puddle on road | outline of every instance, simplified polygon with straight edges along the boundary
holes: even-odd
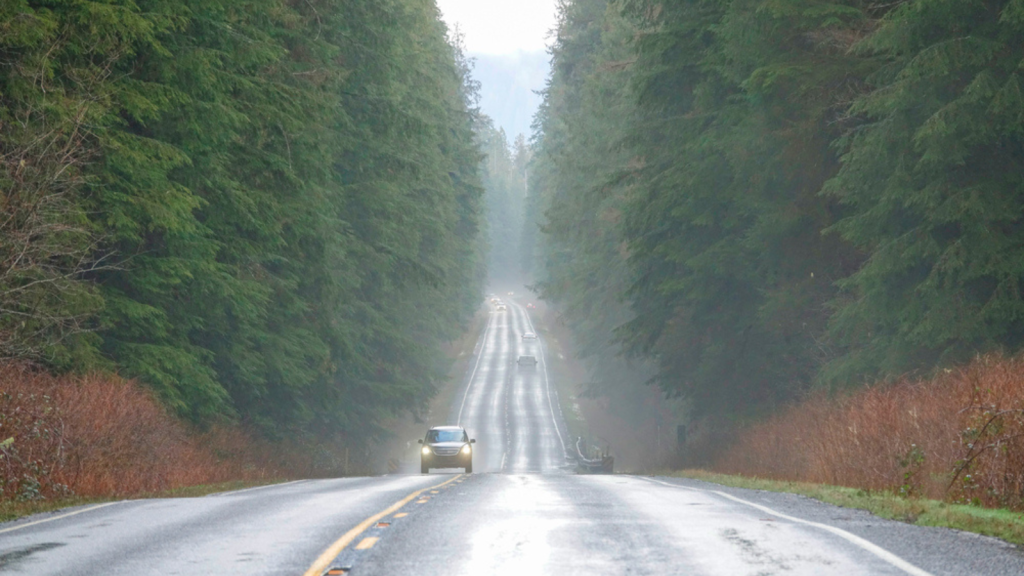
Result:
[[[470,576],[485,574],[493,576],[514,576],[549,573],[548,567],[553,551],[551,537],[569,522],[564,518],[571,507],[540,476],[516,476],[513,483],[494,494],[492,506],[488,508],[489,521],[483,524],[469,537],[467,556],[459,574]],[[523,506],[527,502],[531,504],[527,507]]]

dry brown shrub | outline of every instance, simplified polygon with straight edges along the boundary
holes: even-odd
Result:
[[[992,355],[979,358],[964,368],[946,371],[932,380],[908,380],[872,387],[841,398],[817,394],[761,423],[740,431],[736,441],[713,465],[717,471],[786,480],[815,482],[877,490],[892,490],[905,495],[916,495],[1024,510],[1024,359]]]
[[[238,480],[256,480],[334,474],[339,471],[318,469],[309,446],[258,441],[237,427],[216,427],[199,434],[168,413],[153,395],[133,381],[102,375],[56,377],[26,365],[0,365],[0,497],[7,499],[35,499],[71,494],[86,496],[128,496],[196,485]]]
[[[955,389],[955,402],[962,407],[958,415],[961,450],[953,464],[950,485],[950,496],[952,500],[1024,510],[1024,356],[1009,360],[993,356],[980,359],[966,369],[949,378],[960,383]]]

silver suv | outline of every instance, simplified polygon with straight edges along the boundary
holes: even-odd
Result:
[[[429,473],[430,468],[464,468],[466,474],[472,473],[472,446],[477,440],[470,439],[465,429],[460,426],[436,426],[428,430],[425,438],[418,441],[423,445],[421,449],[421,473]]]

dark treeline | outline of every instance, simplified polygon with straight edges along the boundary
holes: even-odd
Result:
[[[538,120],[537,154],[531,187],[541,192],[540,205],[531,212],[545,233],[535,267],[546,297],[559,303],[586,356],[641,362],[667,392],[691,398],[695,409],[709,414],[751,414],[776,406],[815,386],[838,388],[959,363],[984,350],[1019,351],[1024,343],[1024,77],[1024,3],[1019,0],[679,0],[564,0],[553,52],[553,71]]]
[[[113,370],[148,384],[177,412],[198,422],[227,415],[276,435],[296,431],[375,434],[383,417],[422,406],[448,368],[439,347],[460,334],[478,304],[483,282],[481,151],[475,138],[476,96],[466,60],[449,35],[432,0],[8,0],[0,3],[0,356],[28,358],[57,370]]]
[[[485,168],[483,172],[488,243],[488,277],[493,282],[516,282],[521,278],[521,236],[523,232],[527,168],[530,158],[530,150],[523,135],[519,135],[511,144],[503,129],[495,128],[488,117],[482,115],[478,132],[486,158]]]

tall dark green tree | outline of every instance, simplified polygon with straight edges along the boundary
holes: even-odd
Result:
[[[523,171],[517,169],[514,154],[503,130],[495,128],[489,118],[478,134],[487,157],[485,174],[486,202],[489,256],[488,261],[489,277],[496,281],[512,281],[518,278],[520,259],[520,236],[524,189]]]
[[[67,322],[85,322],[91,335],[50,347],[53,367],[112,368],[148,383],[175,410],[200,422],[219,417],[240,418],[270,433],[300,432],[376,434],[382,417],[422,406],[446,370],[439,347],[459,334],[478,303],[483,279],[479,231],[482,221],[481,153],[473,137],[479,121],[468,63],[446,29],[432,0],[337,1],[117,0],[56,3],[19,0],[0,9],[3,55],[18,65],[4,68],[0,145],[5,158],[31,158],[30,136],[10,131],[7,122],[17,119],[84,151],[70,166],[62,213],[51,215],[67,232],[52,238],[51,263],[70,259],[63,245],[86,246],[85,266],[50,267],[58,281],[36,297],[55,321],[33,333],[60,335]],[[28,278],[23,271],[9,284],[15,289]]]
[[[853,97],[872,61],[849,54],[850,44],[869,26],[870,16],[857,3],[807,2],[790,5],[741,0],[666,4],[651,2],[568,2],[563,9],[563,33],[555,47],[555,69],[542,114],[544,171],[537,173],[549,189],[547,291],[581,318],[599,324],[578,331],[586,338],[614,335],[632,358],[657,360],[656,379],[666,391],[691,397],[699,409],[718,413],[757,410],[790,397],[810,385],[830,351],[822,345],[834,281],[857,263],[857,253],[834,236],[821,236],[821,230],[835,222],[837,203],[818,194],[822,184],[838,168],[830,142],[843,130],[843,100]],[[620,299],[629,302],[629,313],[611,313]]]
[[[1024,59],[1024,2],[1004,0],[968,2],[921,0],[901,3],[859,47],[860,52],[884,58],[887,64],[870,77],[871,91],[856,100],[850,111],[864,122],[839,143],[844,153],[842,171],[827,185],[827,193],[843,202],[850,212],[833,229],[869,255],[862,267],[843,281],[832,330],[844,353],[829,364],[823,379],[841,382],[962,362],[978,351],[1001,349],[1016,353],[1024,344],[1024,301],[1021,287],[1024,280],[1024,103],[1021,64]]]
[[[592,389],[608,393],[637,378],[624,361],[614,335],[617,328],[632,317],[622,299],[630,277],[620,229],[626,188],[614,180],[630,159],[622,141],[635,110],[629,98],[633,29],[605,0],[565,4],[552,53],[553,68],[543,108],[538,117],[540,132],[537,145],[539,152],[533,164],[532,188],[543,196],[544,220],[540,223],[546,255],[540,285],[544,298],[558,305],[562,317],[575,335],[577,354],[589,364]]]
[[[580,0],[563,3],[561,31],[554,48],[554,71],[541,114],[539,185],[549,199],[545,216],[546,292],[585,328],[577,330],[584,341],[614,339],[628,356],[656,364],[655,380],[668,392],[690,398],[698,411],[720,414],[752,414],[798,396],[818,379],[823,366],[843,353],[833,345],[828,327],[837,281],[856,271],[864,254],[837,234],[824,233],[846,213],[835,197],[820,194],[824,185],[840,169],[834,142],[860,121],[848,111],[850,102],[870,89],[865,81],[886,59],[854,49],[890,7],[862,1],[807,0],[784,3],[755,0],[702,0],[680,3]],[[612,314],[615,302],[625,302],[629,312]]]
[[[631,173],[635,192],[625,210],[625,232],[635,277],[629,293],[637,317],[620,332],[633,354],[654,355],[662,367],[658,377],[664,386],[692,396],[701,409],[718,412],[759,410],[795,396],[810,385],[832,353],[825,334],[835,282],[855,269],[859,255],[835,236],[821,234],[838,216],[837,202],[818,193],[838,167],[832,143],[846,125],[845,103],[857,94],[875,61],[850,53],[851,45],[870,28],[871,3],[815,1],[788,3],[736,0],[685,3],[656,9],[653,3],[631,2],[627,11],[645,31],[637,47],[636,102],[639,115],[630,140],[638,168]]]
[[[114,76],[114,66],[138,44],[154,43],[154,33],[169,28],[170,20],[159,14],[136,16],[117,6],[86,1],[66,6],[39,6],[26,0],[0,4],[0,156],[0,359],[38,359],[60,367],[96,361],[95,339],[89,336],[90,320],[102,305],[95,289],[84,277],[104,266],[104,254],[98,248],[104,233],[92,229],[82,203],[90,164],[96,163],[103,134],[116,120],[110,116],[110,103],[128,88]]]
[[[527,179],[531,152],[523,135],[519,135],[512,144],[507,141],[504,131],[493,127],[482,131],[488,158],[486,170],[487,205],[490,243],[489,276],[492,281],[503,282],[519,282],[522,278],[522,252],[524,215],[528,193]]]

